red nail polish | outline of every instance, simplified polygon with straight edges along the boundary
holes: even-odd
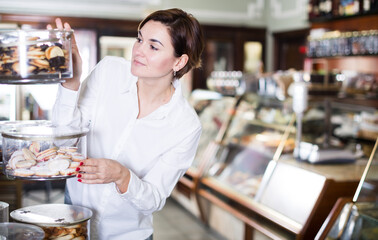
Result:
[[[84,163],[85,162],[80,162],[79,166],[82,166]]]
[[[80,182],[82,182],[82,180],[80,179],[77,180]]]
[[[76,171],[80,171],[80,168],[78,167],[77,166]]]
[[[77,178],[81,178],[82,176],[83,175],[79,174],[78,173]]]

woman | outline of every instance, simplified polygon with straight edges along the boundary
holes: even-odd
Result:
[[[200,59],[204,45],[200,25],[194,17],[179,9],[168,9],[154,12],[141,22],[138,28],[138,36],[133,48],[131,63],[119,57],[106,57],[100,61],[80,87],[81,61],[75,42],[73,40],[74,77],[63,83],[59,88],[53,111],[53,121],[58,125],[89,126],[90,131],[87,136],[88,158],[81,163],[77,179],[67,179],[67,190],[72,204],[88,207],[94,212],[91,222],[91,239],[152,239],[153,228],[152,213],[161,210],[178,180],[190,166],[194,157],[201,132],[201,125],[195,112],[182,95],[179,79],[191,69],[200,66]],[[70,29],[69,24],[56,20],[59,29]]]

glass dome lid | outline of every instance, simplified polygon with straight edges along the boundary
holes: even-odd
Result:
[[[2,137],[7,138],[25,140],[34,140],[39,141],[48,140],[55,139],[53,140],[65,139],[69,139],[83,137],[88,133],[89,129],[80,127],[62,126],[45,126],[17,126],[13,128],[7,129],[2,132]]]
[[[39,205],[30,206],[18,209],[11,212],[10,216],[14,219],[21,222],[35,224],[45,226],[67,226],[84,222],[88,220],[92,217],[92,211],[88,208],[82,207],[82,206],[63,204],[43,204]]]

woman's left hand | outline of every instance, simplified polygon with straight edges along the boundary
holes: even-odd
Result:
[[[129,169],[122,165],[118,162],[110,159],[88,158],[81,162],[81,166],[76,170],[80,172],[77,176],[79,182],[90,184],[104,184],[114,182],[117,186],[121,192],[126,192],[130,178],[130,174]]]

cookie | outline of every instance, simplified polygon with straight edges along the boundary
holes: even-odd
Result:
[[[31,170],[36,171],[44,168],[47,169],[48,169],[47,162],[37,162],[35,165],[30,168]]]
[[[78,162],[72,161],[69,166],[69,168],[75,169],[80,166],[80,162]]]
[[[66,159],[53,159],[48,161],[48,166],[49,170],[54,171],[52,172],[59,171],[57,172],[67,169],[70,165],[70,161]]]
[[[8,164],[11,169],[15,169],[17,168],[16,165],[19,161],[25,161],[25,159],[23,155],[23,154],[21,155],[17,155],[13,157],[9,160]]]
[[[78,148],[76,147],[71,146],[73,147],[71,147],[68,146],[64,147],[60,147],[59,150],[63,152],[70,153],[72,153],[77,152]]]
[[[19,161],[15,164],[16,168],[25,168],[29,169],[30,168],[36,164],[36,161],[34,160],[22,160],[24,161]]]
[[[59,175],[59,171],[51,171],[51,170],[47,168],[42,168],[44,169],[41,169],[35,172],[36,177],[37,176],[44,177],[50,177]]]
[[[71,168],[66,168],[68,169],[61,170],[60,173],[61,175],[66,176],[76,175],[77,173],[77,171],[75,169]]]
[[[18,150],[14,152],[11,156],[11,158],[12,158],[19,155],[23,156],[23,151],[22,150]]]
[[[27,169],[23,169],[22,168],[14,170],[13,174],[16,176],[27,177],[32,176],[36,173],[34,171]]]
[[[31,62],[31,64],[38,67],[43,69],[44,68],[48,69],[49,67],[49,62],[47,60],[43,59],[33,59]]]
[[[33,141],[29,147],[29,149],[33,154],[37,155],[40,151],[40,146],[39,142],[34,141],[34,143]]]
[[[64,53],[62,49],[60,47],[56,46],[51,46],[46,49],[45,54],[46,59],[50,60],[51,58],[58,57],[64,57]]]
[[[83,161],[84,159],[85,161],[85,157],[83,155],[79,154],[73,154],[72,157],[72,161],[79,162]]]
[[[38,161],[46,161],[53,158],[57,155],[57,148],[55,147],[51,148],[50,148],[41,152],[37,154],[37,157],[36,155]]]
[[[71,160],[72,158],[72,156],[68,154],[62,154],[58,152],[57,151],[57,156],[54,158],[66,159]]]
[[[22,151],[25,159],[28,160],[35,160],[33,161],[37,160],[37,159],[34,153],[32,152],[27,148],[23,148]]]

